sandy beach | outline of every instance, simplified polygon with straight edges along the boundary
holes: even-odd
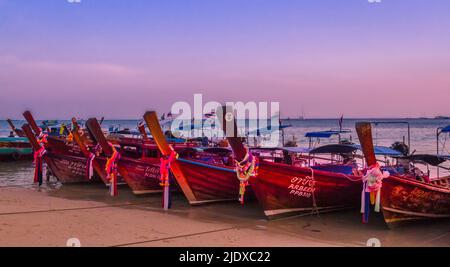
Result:
[[[162,211],[160,195],[135,197],[127,187],[120,187],[119,197],[113,198],[109,196],[105,187],[101,184],[89,185],[65,185],[55,189],[43,189],[8,186],[0,188],[0,246],[66,246],[69,238],[77,238],[82,246],[270,246],[366,246],[368,238],[377,238],[382,246],[450,246],[450,232],[449,221],[425,222],[404,226],[391,230],[386,227],[379,216],[371,216],[369,225],[362,225],[358,211],[350,211],[267,221],[256,201],[248,203],[243,207],[238,203],[224,203],[194,207],[190,207],[181,194],[174,194],[173,199],[173,208],[168,211]]]

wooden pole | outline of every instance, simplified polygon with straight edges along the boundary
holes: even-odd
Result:
[[[245,147],[243,143],[244,139],[238,136],[237,132],[237,124],[232,107],[222,106],[216,113],[223,116],[219,120],[225,135],[232,149],[235,156],[236,160],[240,161],[243,160],[247,152]]]
[[[374,151],[373,141],[371,127],[371,123],[369,122],[356,122],[355,126],[361,146],[364,155],[368,166],[374,165],[377,162],[376,157]]]
[[[41,129],[38,126],[33,116],[30,111],[25,111],[23,114],[24,118],[25,118],[29,125],[36,135],[39,135],[41,133]]]

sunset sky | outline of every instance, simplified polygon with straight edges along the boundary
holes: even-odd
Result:
[[[205,100],[223,101],[279,101],[283,117],[298,117],[303,107],[305,118],[335,118],[343,114],[347,117],[402,117],[450,115],[450,0],[383,0],[379,3],[371,3],[367,0],[178,0],[83,0],[79,3],[71,3],[67,0],[0,0],[0,120],[8,117],[19,118],[24,109],[30,109],[40,118],[60,118],[99,116],[110,118],[139,118],[146,110],[155,109],[160,112],[167,112],[175,101],[193,102],[193,93],[203,93]]]

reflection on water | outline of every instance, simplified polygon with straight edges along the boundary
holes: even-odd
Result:
[[[30,159],[25,161],[9,162],[0,162],[0,187],[17,186],[28,188],[37,187],[33,182],[34,174],[34,164]],[[40,189],[45,190],[49,190],[57,188],[61,185],[53,176],[47,183],[44,172],[44,182]]]

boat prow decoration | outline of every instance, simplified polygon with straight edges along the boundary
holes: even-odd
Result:
[[[226,162],[215,157],[213,150],[208,152],[203,151],[199,151],[199,159],[188,156],[185,157],[181,155],[170,163],[170,169],[185,196],[191,205],[222,201],[228,201],[237,200],[239,195],[239,182],[237,178],[233,163],[231,159]],[[171,155],[172,151],[161,128],[156,112],[150,111],[145,113],[144,118],[157,145],[163,156],[167,158]],[[201,159],[202,155],[204,155],[205,159]]]
[[[361,177],[357,176],[320,170],[315,170],[309,167],[296,166],[295,165],[261,159],[259,161],[259,167],[257,175],[249,177],[249,183],[251,188],[263,209],[266,216],[270,219],[289,216],[310,214],[315,213],[333,211],[347,208],[356,207],[359,203],[361,183]],[[233,117],[234,112],[231,107],[222,107],[224,122],[222,126],[227,135],[227,139],[238,162],[246,159],[247,151],[242,138],[237,135],[236,122]],[[232,117],[233,119],[226,120],[225,116]]]

